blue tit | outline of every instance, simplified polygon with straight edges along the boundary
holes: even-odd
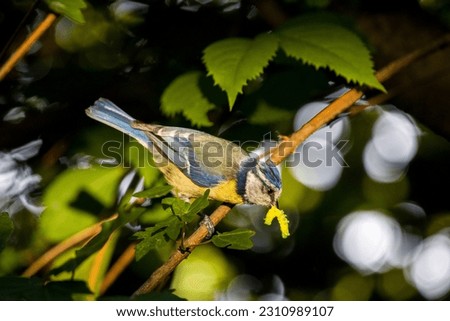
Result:
[[[200,197],[208,188],[210,191],[209,198],[232,204],[246,203],[267,206],[275,206],[281,192],[281,180],[279,171],[271,161],[264,161],[251,156],[239,146],[227,140],[196,130],[143,123],[134,119],[109,100],[101,98],[85,111],[89,117],[108,125],[134,138],[151,152],[155,163],[164,175],[168,183],[173,186],[176,195],[186,199]]]

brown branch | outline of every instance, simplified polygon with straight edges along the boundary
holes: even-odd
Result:
[[[190,252],[204,240],[208,233],[207,229],[204,225],[200,225],[198,229],[184,242],[184,247],[188,249],[188,251],[181,251],[177,249],[168,260],[151,275],[133,295],[134,296],[142,295],[150,292],[154,289],[169,276],[178,265],[180,263],[189,256]],[[209,216],[215,227],[228,213],[231,209],[231,207],[225,205],[221,205]]]
[[[102,247],[96,254],[90,268],[87,280],[88,288],[97,296],[99,295],[99,291],[102,285],[99,282],[102,275],[105,260],[107,260],[107,255],[109,254],[108,250],[115,244],[119,236],[119,231],[115,230],[109,237],[108,239]]]
[[[45,18],[39,25],[15,51],[10,57],[3,65],[0,69],[0,81],[2,81],[6,76],[14,67],[18,62],[18,61],[24,57],[33,45],[45,32],[53,23],[57,17],[54,13],[49,13]]]
[[[71,236],[62,242],[58,244],[46,252],[40,257],[36,260],[23,272],[22,276],[27,277],[31,277],[61,254],[73,247],[92,238],[101,232],[102,226],[101,226],[104,222],[116,219],[119,215],[115,214],[114,215],[91,226]]]
[[[331,103],[297,131],[290,136],[285,137],[279,144],[270,151],[270,158],[274,164],[279,164],[287,157],[294,152],[299,145],[314,132],[331,121],[354,104],[359,99],[363,96],[363,92],[359,89],[353,88],[341,96]],[[384,82],[412,63],[435,52],[441,50],[450,44],[450,33],[425,47],[417,50],[392,62],[378,71],[375,75],[380,82]]]
[[[334,101],[302,127],[291,135],[286,137],[275,147],[270,152],[270,158],[275,164],[279,164],[288,156],[308,137],[317,130],[331,121],[354,104],[359,99],[363,96],[362,90],[354,88],[338,98]],[[404,68],[416,61],[437,51],[450,44],[450,34],[424,48],[415,51],[410,54],[396,60],[380,70],[376,74],[377,79],[382,83],[397,73]],[[155,271],[150,277],[132,296],[142,295],[150,292],[163,282],[171,274],[178,264],[188,257],[189,252],[182,252],[178,249],[172,255],[167,262]],[[204,226],[200,226],[188,239],[185,244],[191,251],[202,242],[208,232]],[[227,215],[231,208],[222,204],[210,217],[215,226]]]
[[[99,295],[103,295],[114,282],[123,271],[131,264],[134,259],[135,255],[135,249],[136,243],[131,243],[125,250],[105,275],[104,279],[99,292]]]
[[[3,58],[14,41],[19,32],[22,28],[25,23],[28,19],[32,12],[36,9],[39,4],[39,0],[35,0],[27,11],[25,15],[20,22],[8,41],[5,45],[0,53],[0,59],[4,59]]]

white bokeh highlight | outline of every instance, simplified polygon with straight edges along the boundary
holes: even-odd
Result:
[[[393,219],[378,211],[356,211],[346,216],[339,222],[334,240],[334,247],[335,251],[340,257],[362,273],[367,273],[380,272],[386,270],[391,266],[390,262],[394,254],[400,246],[401,240],[401,229],[398,223]]]
[[[384,183],[389,183],[397,181],[403,177],[409,164],[416,154],[418,149],[418,137],[420,132],[412,119],[406,114],[394,108],[380,109],[381,114],[375,123],[372,130],[372,137],[367,144],[363,153],[363,163],[368,176],[375,180]]]
[[[424,297],[431,300],[440,298],[447,294],[450,290],[450,243],[449,230],[445,233],[441,233],[431,236],[424,240],[422,245],[418,249],[415,258],[407,272],[408,279],[418,290]]]
[[[302,145],[297,148],[296,153],[289,158],[286,164],[294,164],[289,167],[293,177],[306,186],[315,190],[324,191],[331,189],[337,184],[342,174],[343,168],[347,165],[339,161],[344,159],[341,150],[337,150],[338,159],[331,156],[330,150],[336,150],[336,145],[343,139],[348,136],[350,125],[348,118],[342,117],[333,122],[333,123],[318,130],[305,140]],[[299,109],[294,119],[294,130],[297,130],[310,120],[328,105],[329,101],[320,101],[306,104]]]

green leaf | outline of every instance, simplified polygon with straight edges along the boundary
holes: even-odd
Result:
[[[134,237],[141,240],[136,246],[136,260],[139,260],[143,257],[150,251],[161,247],[171,240],[176,240],[180,233],[183,224],[176,216],[172,216],[166,220],[146,229],[143,231],[135,233]]]
[[[208,75],[212,76],[216,85],[218,85],[227,93],[230,109],[231,110],[235,102],[237,95],[242,92],[242,88],[246,85],[248,81],[257,78],[263,71],[275,54],[278,48],[278,39],[271,34],[261,34],[254,39],[236,38],[232,38],[219,41],[212,44],[204,50],[203,60],[208,71]]]
[[[85,23],[85,20],[81,10],[87,7],[86,1],[82,0],[45,0],[45,1],[51,10],[68,18],[78,23]]]
[[[173,116],[178,113],[182,113],[194,126],[211,126],[214,124],[208,119],[207,112],[215,108],[215,104],[209,100],[202,91],[200,85],[200,81],[205,77],[201,71],[194,71],[182,75],[175,79],[164,91],[161,98],[161,109],[164,114],[168,116]]]
[[[57,275],[63,272],[72,272],[82,263],[93,254],[101,249],[108,240],[110,236],[113,231],[113,222],[105,222],[102,226],[101,232],[94,237],[85,245],[81,248],[75,251],[75,257],[70,259],[63,264],[53,269],[51,272],[52,275]]]
[[[0,214],[0,251],[2,251],[6,245],[6,243],[12,233],[14,228],[12,220],[10,218],[8,213],[5,212]]]
[[[186,222],[191,222],[199,212],[206,208],[209,204],[209,203],[208,199],[210,190],[208,188],[202,196],[196,199],[190,206],[186,214],[182,219]]]
[[[0,300],[13,300],[17,301],[22,300],[47,300],[51,301],[64,300],[73,300],[73,294],[84,294],[91,293],[84,282],[76,281],[49,281],[34,277],[32,278],[27,278],[15,276],[0,277]]]
[[[41,216],[40,227],[40,231],[45,238],[54,242],[58,242],[63,240],[77,232],[93,224],[97,221],[97,215],[105,208],[111,207],[115,203],[118,184],[124,172],[122,167],[111,168],[97,167],[86,169],[69,169],[59,174],[53,182],[46,188],[43,198],[43,203],[46,208]]]
[[[209,205],[208,196],[209,198],[209,188],[202,196],[193,201],[193,203],[191,204],[182,200],[178,198],[171,197],[163,199],[161,203],[166,206],[170,206],[172,213],[180,218],[184,222],[188,223],[194,220],[197,214]]]
[[[301,19],[289,22],[276,31],[276,35],[278,35],[280,45],[287,55],[303,61],[304,63],[312,65],[319,69],[321,67],[330,69],[340,76],[351,82],[355,82],[361,85],[366,85],[380,90],[385,91],[384,86],[374,77],[373,64],[369,51],[357,35],[345,28],[339,25],[326,22],[316,21],[309,19]]]
[[[159,186],[155,186],[153,187],[137,193],[133,194],[134,197],[143,198],[149,198],[149,199],[162,197],[169,193],[173,188],[172,186],[168,185],[163,185]]]
[[[256,235],[254,231],[247,229],[242,229],[240,228],[229,232],[219,233],[213,236],[212,241],[216,246],[221,247],[225,247],[230,249],[243,250],[247,250],[253,248],[253,243],[250,238]]]
[[[124,210],[123,209],[124,206],[121,204],[122,209],[119,213],[119,217],[117,219],[105,221],[101,226],[101,232],[91,239],[82,247],[75,251],[75,256],[51,271],[52,275],[56,275],[63,272],[73,272],[84,262],[95,253],[104,248],[104,245],[109,241],[110,246],[107,250],[111,251],[114,247],[114,242],[117,241],[117,237],[111,244],[111,235],[126,224],[135,220],[147,210],[145,208],[135,207],[133,206]],[[101,263],[105,269],[109,262],[105,257]],[[129,198],[125,197],[123,198],[127,199]],[[112,252],[108,253],[112,255]]]
[[[205,190],[205,194],[198,198],[191,204],[180,199],[179,198],[171,197],[164,198],[161,202],[162,206],[170,207],[173,215],[167,219],[158,223],[153,226],[148,228],[144,231],[138,232],[134,234],[135,238],[142,240],[136,245],[136,259],[139,260],[150,251],[158,248],[164,245],[171,240],[175,241],[179,236],[184,223],[188,223],[194,220],[197,213],[198,213],[209,205],[208,197],[209,195],[209,190]]]
[[[184,201],[178,198],[172,197],[167,197],[169,198],[164,198],[161,203],[163,205],[169,206],[171,209],[173,214],[179,217],[181,217],[188,213],[190,205],[190,203]]]
[[[249,118],[249,123],[257,125],[265,125],[278,122],[286,122],[294,118],[293,112],[274,107],[270,105],[263,100],[258,103],[257,108],[254,112]],[[271,115],[271,117],[267,117],[267,115]]]

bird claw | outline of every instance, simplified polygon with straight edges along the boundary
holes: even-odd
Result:
[[[202,221],[201,219],[200,225],[204,225],[205,226],[207,230],[207,234],[206,239],[210,239],[214,233],[215,231],[215,227],[212,221],[208,215],[204,215]]]

